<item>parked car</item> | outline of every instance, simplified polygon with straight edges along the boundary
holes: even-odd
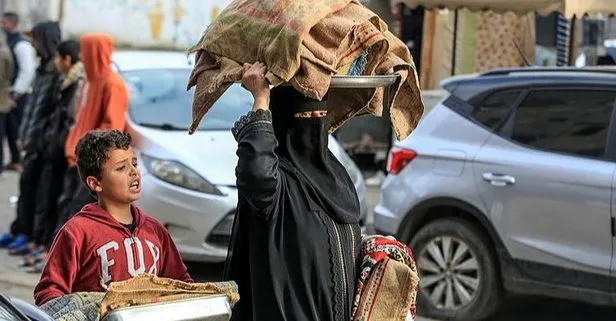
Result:
[[[421,277],[418,304],[420,314],[439,319],[467,321],[480,320],[493,314],[503,300],[505,292],[539,295],[616,306],[615,214],[616,162],[616,71],[598,68],[578,69],[569,68],[551,69],[524,68],[500,70],[444,81],[441,86],[450,93],[424,119],[408,139],[395,144],[388,161],[389,174],[382,185],[381,200],[375,210],[375,227],[381,233],[395,235],[413,248]]]
[[[128,130],[133,137],[134,147],[138,153],[142,172],[142,196],[138,204],[148,213],[157,219],[167,227],[183,258],[190,261],[221,262],[225,260],[237,201],[237,192],[235,184],[236,150],[237,146],[230,129],[240,116],[248,112],[252,105],[252,96],[239,85],[233,85],[216,103],[204,119],[195,135],[188,135],[187,128],[191,122],[193,90],[186,91],[187,80],[192,70],[193,59],[180,52],[118,51],[112,57],[114,67],[124,78],[129,89]],[[367,212],[367,196],[362,174],[333,137],[330,137],[330,149],[348,170],[358,192],[363,219]]]

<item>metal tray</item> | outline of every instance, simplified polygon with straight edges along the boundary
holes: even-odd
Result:
[[[371,88],[388,87],[392,85],[397,81],[400,76],[398,75],[382,75],[360,76],[333,75],[331,81],[330,88]],[[286,83],[282,85],[291,85],[290,83]]]
[[[397,75],[384,75],[362,76],[344,76],[334,75],[331,81],[330,88],[371,88],[388,87],[394,84],[398,80],[399,76]]]
[[[154,320],[159,321],[228,321],[231,316],[231,306],[226,296],[212,296],[209,297],[190,299],[152,304],[118,309],[109,313],[102,321],[150,321]]]

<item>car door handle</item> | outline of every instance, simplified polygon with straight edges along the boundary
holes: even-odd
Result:
[[[482,177],[486,181],[493,185],[498,187],[502,187],[515,184],[516,180],[515,177],[508,175],[489,173],[483,173]]]

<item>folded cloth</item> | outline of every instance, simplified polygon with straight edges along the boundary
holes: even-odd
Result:
[[[39,308],[55,320],[60,321],[98,321],[101,302],[105,293],[99,292],[78,292],[51,300],[47,302]]]
[[[385,106],[390,108],[390,114],[395,133],[399,139],[405,138],[416,126],[423,113],[423,108],[415,65],[405,44],[388,31],[385,23],[375,14],[356,0],[341,1],[301,0],[274,0],[258,1],[234,0],[208,28],[200,41],[192,50],[196,52],[196,62],[188,84],[188,88],[196,87],[193,103],[193,122],[190,128],[191,134],[196,130],[201,120],[217,99],[235,82],[241,80],[243,63],[263,62],[268,66],[267,80],[274,86],[287,82],[308,97],[321,100],[327,95],[328,105],[329,130],[333,131],[353,116],[368,113],[381,117]],[[357,71],[353,64],[362,59],[362,75],[377,75],[396,74],[400,76],[398,82],[392,86],[392,100],[383,102],[385,89],[329,89],[332,75],[351,69]]]
[[[405,245],[399,242],[395,238],[376,235],[364,237],[362,243],[362,252],[363,258],[358,279],[352,310],[353,320],[361,321],[380,320],[414,320],[416,311],[416,298],[418,290],[419,278],[411,250]]]
[[[102,300],[100,308],[100,317],[101,319],[111,311],[120,308],[154,303],[180,300],[194,298],[223,295],[227,296],[231,305],[233,305],[240,300],[236,282],[199,283],[188,283],[176,280],[165,278],[160,278],[154,275],[148,274],[144,274],[129,280],[118,282],[112,282],[109,286],[107,292]]]

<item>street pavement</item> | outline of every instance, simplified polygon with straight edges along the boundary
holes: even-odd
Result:
[[[601,321],[614,320],[616,309],[612,308],[599,307],[567,301],[530,297],[515,297],[507,300],[506,304],[497,316],[486,321],[573,321],[586,320]],[[20,298],[32,302],[32,295],[33,289],[39,279],[38,275],[28,274],[18,267],[19,259],[8,255],[7,251],[0,249],[0,293]],[[0,232],[5,231],[14,218],[15,209],[10,206],[9,197],[17,195],[18,177],[17,173],[4,173],[0,180]],[[215,264],[187,263],[191,275],[199,281],[220,280],[222,271],[222,264]],[[372,189],[368,195],[373,206],[378,200],[378,190]],[[418,316],[417,321],[436,321],[423,318]]]

